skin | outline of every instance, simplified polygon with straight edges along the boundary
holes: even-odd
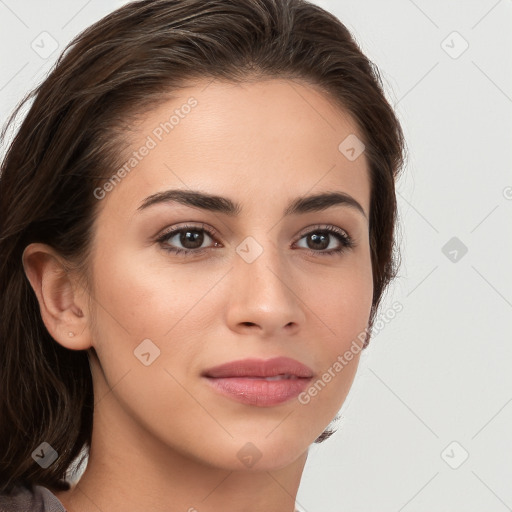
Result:
[[[217,82],[195,83],[143,116],[130,135],[131,151],[137,150],[157,126],[192,96],[199,102],[99,204],[89,271],[92,289],[87,290],[73,273],[62,271],[64,261],[51,247],[33,243],[24,250],[24,268],[38,298],[43,320],[54,339],[68,349],[89,351],[95,398],[92,446],[87,469],[78,484],[69,491],[55,493],[70,512],[135,512],[292,511],[309,447],[334,418],[349,391],[360,359],[358,354],[305,406],[297,398],[273,407],[260,407],[239,403],[212,390],[200,375],[204,369],[239,358],[289,356],[311,367],[318,379],[350,346],[368,323],[373,290],[368,229],[370,182],[365,154],[351,162],[337,148],[349,134],[359,134],[356,123],[313,87],[293,81],[273,79],[239,85]],[[176,203],[156,204],[139,212],[140,203],[153,194],[174,188],[197,190],[226,197],[241,204],[242,211],[234,217]],[[203,224],[216,230],[215,240],[204,233],[203,254],[186,258],[166,251],[155,239],[167,229],[189,224],[199,227]],[[367,216],[344,204],[321,211],[283,217],[283,209],[296,197],[331,191],[344,192],[359,202]],[[329,248],[316,249],[307,242],[316,225],[340,227],[354,240],[355,246],[330,256],[321,253],[342,245],[334,235],[328,235]],[[143,339],[151,339],[161,354],[147,367],[133,353]],[[235,250],[250,235],[264,251],[249,264]],[[250,468],[236,454],[250,441],[262,457]],[[167,239],[167,246],[186,248],[178,235]]]

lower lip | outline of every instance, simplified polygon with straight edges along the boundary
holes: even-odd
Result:
[[[239,402],[251,405],[263,407],[277,405],[285,402],[294,398],[306,389],[312,378],[283,379],[279,380],[268,381],[264,379],[235,377],[231,378],[211,378],[207,377],[207,379],[216,391]]]

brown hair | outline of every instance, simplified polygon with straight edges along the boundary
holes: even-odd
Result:
[[[0,434],[0,492],[9,492],[17,485],[38,484],[54,489],[67,489],[66,472],[81,450],[90,446],[94,399],[87,351],[70,351],[53,340],[41,319],[38,302],[22,267],[23,248],[34,241],[49,244],[66,259],[81,266],[88,259],[92,229],[99,202],[92,193],[99,180],[107,179],[120,164],[120,148],[130,117],[155,104],[163,95],[204,77],[237,82],[273,78],[299,79],[320,89],[355,119],[362,135],[371,178],[370,240],[374,290],[369,333],[383,293],[390,280],[396,276],[397,264],[395,237],[396,209],[395,180],[403,163],[404,145],[401,127],[383,93],[381,79],[375,66],[365,57],[345,26],[333,14],[302,0],[144,0],[128,4],[93,24],[69,44],[46,79],[19,104],[2,132],[2,139],[23,105],[33,98],[33,103],[8,148],[1,166],[0,185]],[[30,453],[45,440],[60,454],[56,461],[45,470],[35,462]],[[333,432],[326,430],[316,441],[321,442]]]

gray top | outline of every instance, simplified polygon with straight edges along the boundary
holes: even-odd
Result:
[[[4,495],[0,494],[0,512],[67,512],[63,505],[53,493],[45,487],[35,485],[31,491],[24,487],[11,495]],[[295,512],[300,512],[297,508]]]
[[[36,485],[31,489],[24,487],[18,489],[10,495],[6,495],[0,494],[0,512],[67,512],[63,505],[51,491],[45,487]]]

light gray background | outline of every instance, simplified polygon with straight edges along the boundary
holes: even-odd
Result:
[[[381,312],[387,311],[395,300],[403,304],[403,310],[379,332],[361,358],[361,366],[342,413],[337,433],[324,444],[312,447],[297,500],[300,507],[307,512],[512,511],[512,270],[511,220],[512,216],[512,58],[512,1],[340,0],[316,1],[339,17],[353,33],[367,55],[380,67],[390,101],[395,105],[407,137],[409,161],[398,187],[401,229],[402,264],[400,276],[387,293]],[[0,112],[2,124],[20,98],[43,78],[64,46],[82,29],[125,2],[92,0],[26,1],[0,0]],[[30,45],[40,44],[43,30],[58,42],[58,49],[43,59]]]

